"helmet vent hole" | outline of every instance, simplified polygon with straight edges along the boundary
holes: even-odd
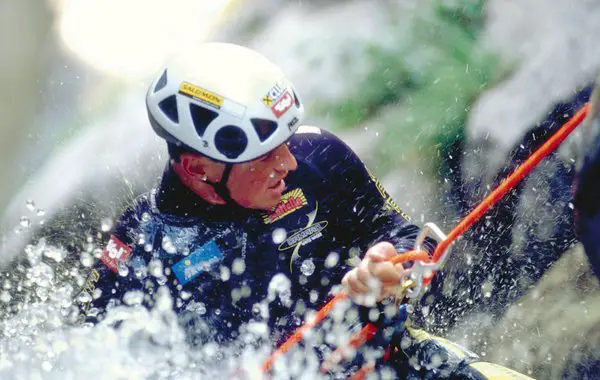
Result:
[[[217,118],[219,114],[215,111],[205,108],[193,103],[190,103],[190,112],[193,123],[197,133],[201,137],[203,136],[209,124]]]
[[[239,127],[231,125],[227,125],[219,129],[215,136],[215,146],[218,151],[229,159],[234,159],[240,156],[245,151],[248,144],[248,139],[246,133]]]
[[[259,119],[253,118],[255,119],[251,119],[251,123],[252,123],[258,135],[261,142],[265,141],[276,131],[278,127],[278,123],[270,120],[264,119]]]
[[[165,69],[156,84],[153,91],[155,93],[159,91],[166,86],[167,82],[167,70]]]
[[[179,121],[179,117],[177,107],[177,101],[175,95],[171,95],[163,100],[158,104],[159,107],[166,116],[173,122],[178,123]]]

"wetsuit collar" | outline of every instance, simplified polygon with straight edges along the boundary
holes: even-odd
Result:
[[[207,202],[182,183],[181,180],[168,163],[156,195],[156,204],[159,210],[162,212],[182,217],[201,217],[208,220],[220,221],[225,220],[229,221],[240,220],[245,220],[253,215],[258,215],[260,212],[256,210],[247,209],[235,204],[219,205],[214,205]]]

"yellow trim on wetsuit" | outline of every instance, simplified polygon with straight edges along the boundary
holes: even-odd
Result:
[[[496,364],[484,362],[476,362],[469,364],[469,367],[473,368],[479,372],[488,380],[533,380],[533,378],[522,374],[505,367]]]

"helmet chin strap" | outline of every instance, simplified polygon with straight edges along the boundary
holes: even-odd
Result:
[[[214,188],[216,193],[229,205],[232,205],[244,208],[234,200],[231,196],[229,189],[227,188],[227,184],[233,165],[232,163],[226,163],[225,168],[220,181],[216,182],[212,182],[208,179],[204,181],[206,183],[210,185]]]

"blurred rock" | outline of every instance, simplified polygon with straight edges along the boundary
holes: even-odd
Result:
[[[508,308],[504,317],[474,334],[473,324],[454,331],[452,338],[466,342],[476,353],[485,354],[484,359],[492,362],[501,364],[525,373],[533,373],[537,379],[583,379],[592,374],[597,374],[600,367],[600,352],[596,349],[600,343],[600,286],[591,269],[581,246],[577,245],[563,256],[543,277],[538,284],[516,303]]]
[[[244,44],[262,53],[281,66],[298,88],[300,96],[309,103],[345,97],[348,90],[353,89],[368,73],[372,68],[365,58],[365,49],[369,44],[385,47],[398,42],[398,33],[410,31],[410,17],[418,2],[412,0],[402,1],[381,0],[369,1],[362,0],[340,1],[304,1],[260,0],[243,3],[228,14],[227,26],[213,34],[212,39]]]
[[[0,45],[2,49],[0,56],[0,136],[0,175],[3,180],[0,189],[0,213],[2,212],[11,195],[25,179],[25,173],[14,161],[23,157],[23,144],[30,150],[33,143],[32,137],[35,133],[34,122],[40,108],[40,99],[39,94],[43,86],[45,73],[50,66],[54,42],[49,35],[52,21],[52,16],[45,2],[34,0],[25,0],[21,1],[0,1]]]
[[[514,64],[514,70],[505,80],[479,98],[471,112],[467,128],[467,142],[466,151],[477,151],[477,153],[465,157],[465,182],[480,181],[483,186],[491,183],[494,174],[498,172],[506,161],[506,156],[527,131],[546,116],[556,104],[570,99],[580,90],[591,83],[600,69],[600,41],[597,37],[600,33],[600,0],[577,0],[566,2],[548,2],[544,0],[489,0],[487,9],[488,15],[482,42],[486,46]]]
[[[6,211],[3,222],[12,227],[1,242],[0,251],[3,255],[0,265],[7,265],[12,257],[20,253],[25,245],[36,235],[47,236],[55,244],[85,244],[86,233],[93,235],[101,230],[101,220],[115,218],[123,208],[141,193],[149,190],[160,177],[167,158],[166,144],[154,135],[148,125],[144,100],[141,92],[127,97],[111,116],[98,121],[74,138],[30,179],[27,184],[13,199]],[[21,216],[30,218],[31,224],[26,227],[19,224]],[[30,210],[27,206],[27,200],[33,200],[36,206]],[[44,210],[42,215],[36,210],[38,206]]]
[[[470,114],[464,146],[460,150],[461,162],[454,167],[461,180],[453,182],[449,197],[456,201],[458,214],[463,216],[472,209],[521,163],[583,106],[590,96],[590,86],[600,66],[600,57],[595,53],[600,47],[596,37],[600,31],[600,0],[579,0],[574,3],[549,3],[537,0],[517,1],[492,1],[488,2],[488,22],[485,28],[483,43],[514,62],[515,68],[505,80],[479,98]],[[446,280],[433,285],[432,294],[434,313],[428,316],[429,323],[447,328],[460,321],[469,321],[484,312],[492,321],[502,316],[505,309],[534,285],[544,273],[576,239],[573,223],[572,186],[576,153],[573,147],[576,137],[572,135],[559,149],[548,157],[464,235],[463,242],[456,245],[455,254],[444,270]]]

